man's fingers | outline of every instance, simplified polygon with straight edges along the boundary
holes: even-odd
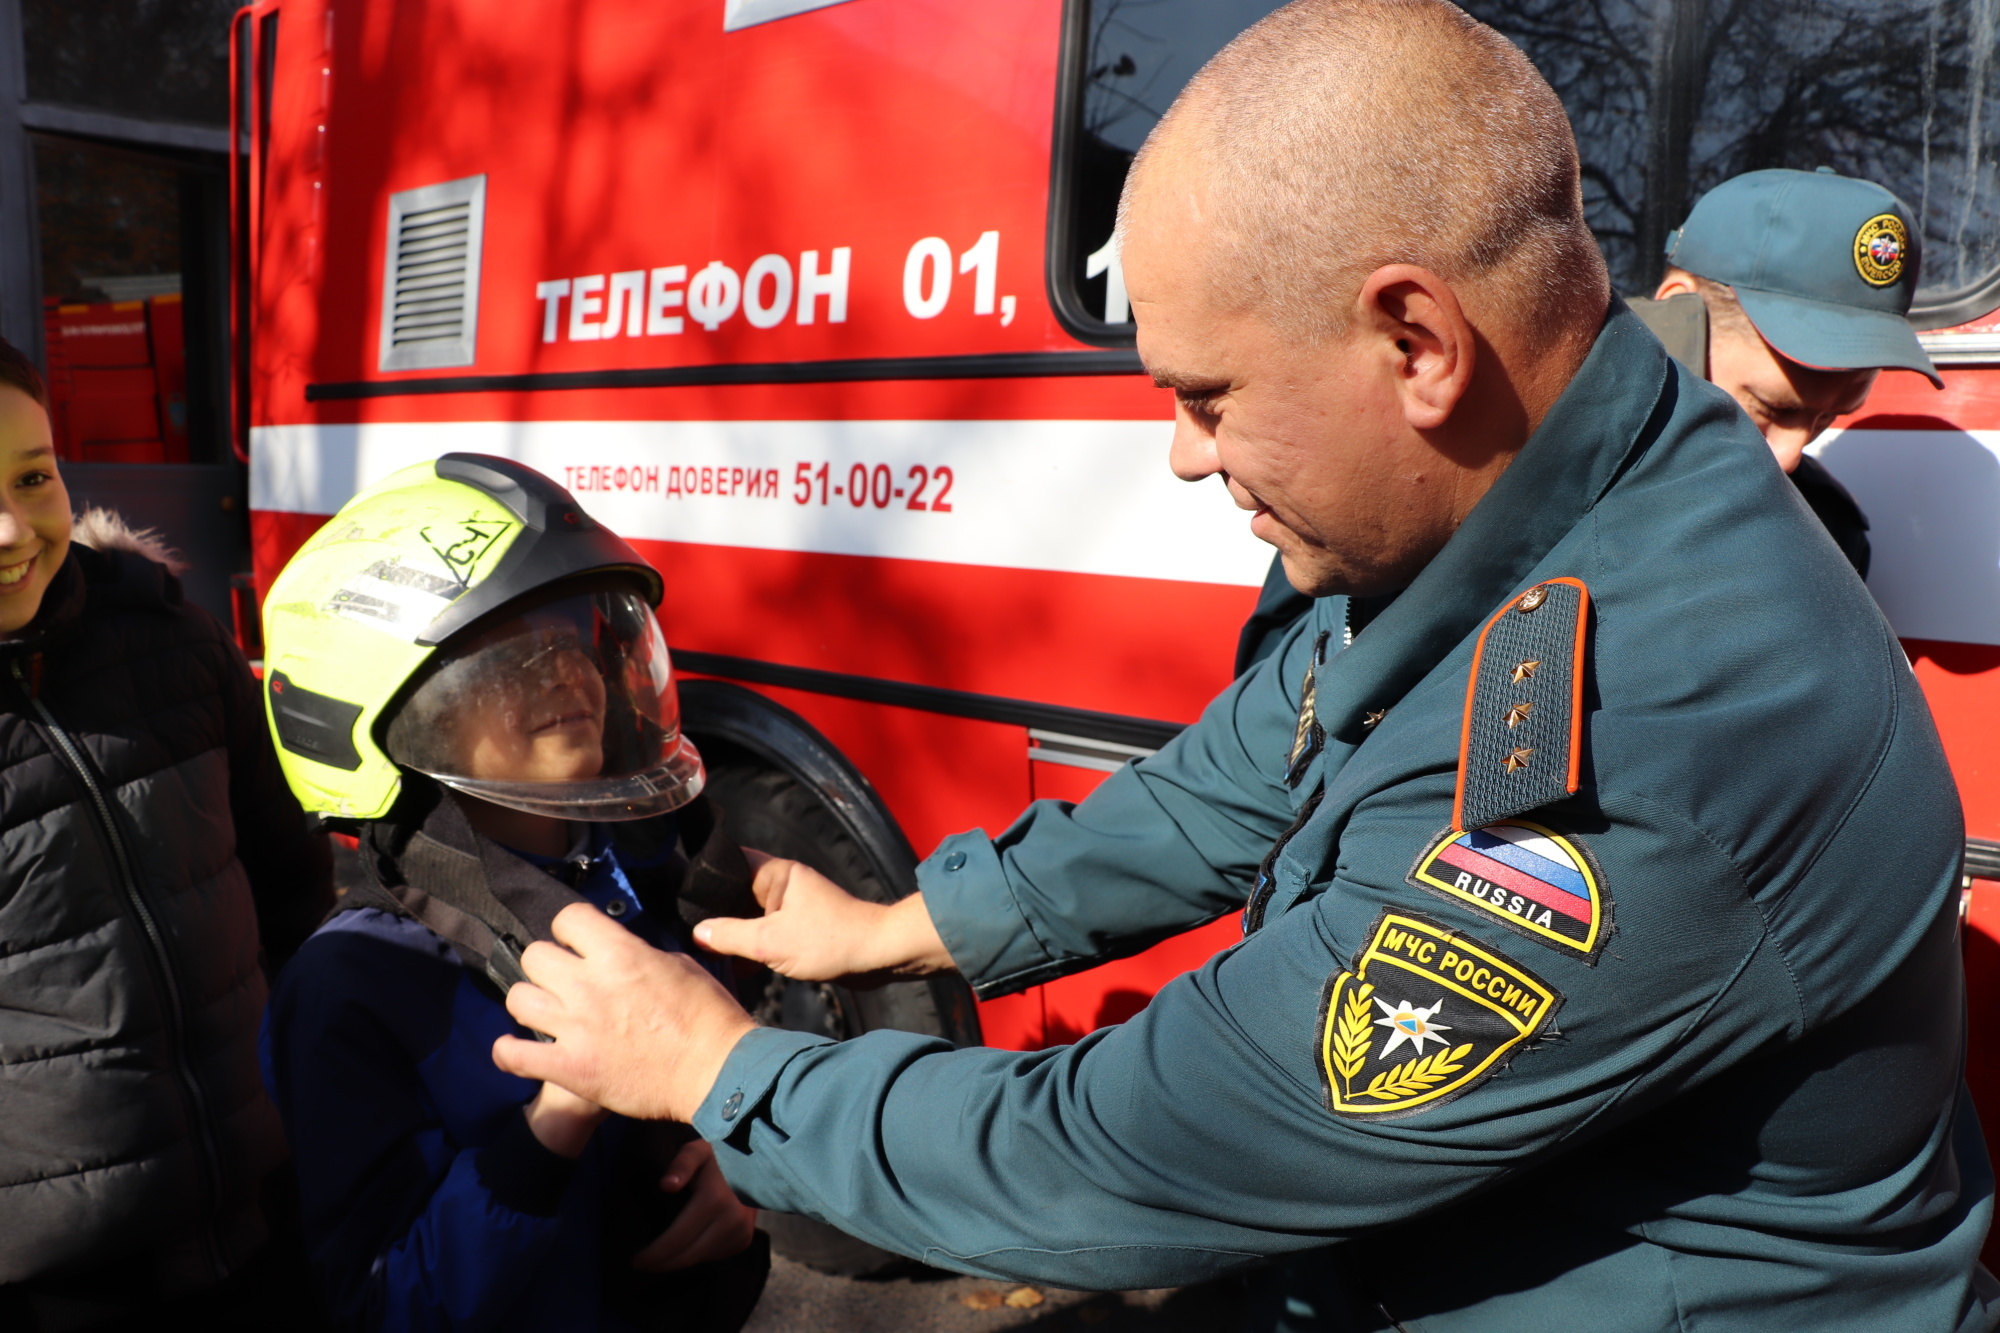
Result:
[[[559,1026],[564,1007],[558,996],[532,983],[517,983],[508,989],[504,1002],[509,1014],[525,1026],[556,1036],[554,1029]]]
[[[574,989],[584,966],[583,959],[566,947],[540,940],[529,943],[522,955],[523,974],[533,983],[559,997],[567,995]]]
[[[682,1266],[693,1245],[718,1221],[716,1203],[697,1194],[690,1196],[680,1212],[666,1230],[637,1254],[632,1261],[633,1267],[645,1271],[659,1272]]]
[[[730,1212],[708,1218],[705,1225],[679,1246],[677,1253],[672,1253],[652,1271],[676,1271],[726,1258],[738,1253],[748,1245],[754,1232],[754,1224],[745,1220],[740,1214]]]
[[[633,1258],[632,1266],[643,1271],[673,1271],[736,1254],[751,1242],[755,1228],[755,1212],[741,1205],[712,1164],[698,1176],[684,1209],[662,1235]]]
[[[743,957],[766,963],[763,948],[764,922],[760,919],[717,918],[708,919],[698,924],[693,933],[698,944],[713,952]]]
[[[556,1074],[565,1062],[556,1047],[552,1044],[505,1035],[496,1040],[492,1054],[495,1065],[504,1071],[529,1080],[561,1083]]]
[[[588,958],[594,953],[615,949],[623,942],[636,940],[631,933],[596,908],[586,903],[575,903],[559,912],[552,921],[551,932],[557,941],[579,956]]]
[[[782,903],[785,887],[797,862],[771,857],[757,865],[752,884],[752,893],[768,913],[778,910]]]
[[[704,1140],[697,1139],[682,1145],[670,1163],[660,1182],[661,1189],[668,1193],[677,1193],[693,1179],[705,1165],[713,1161],[713,1148]]]
[[[589,956],[571,953],[561,945],[537,943],[524,952],[523,963],[532,980],[511,988],[509,1011],[517,1020],[555,1040],[541,1051],[526,1056],[515,1046],[510,1068],[530,1068],[602,1107],[634,1118],[687,1120],[702,1103],[735,1045],[755,1025],[732,994],[688,954],[661,952],[587,907],[570,906],[555,918],[552,932]],[[552,1047],[557,1063],[545,1063]]]

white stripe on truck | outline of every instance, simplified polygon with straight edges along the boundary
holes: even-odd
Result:
[[[403,466],[453,451],[494,454],[523,461],[568,487],[591,513],[628,538],[1247,586],[1260,586],[1271,557],[1217,480],[1183,484],[1167,468],[1171,423],[1163,421],[976,421],[587,421],[392,423],[260,427],[252,431],[251,499],[254,509],[330,514],[355,492]],[[850,489],[857,479],[866,487],[858,505]]]
[[[2000,645],[2000,430],[1867,430],[1830,431],[1809,449],[1847,487],[1869,519],[1872,554],[1869,587],[1900,638]]]

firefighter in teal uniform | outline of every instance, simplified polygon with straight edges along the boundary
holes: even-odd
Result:
[[[2000,1293],[1976,1260],[1991,1212],[1992,1178],[1963,1081],[1963,994],[1955,925],[1962,825],[1954,787],[1912,671],[1866,591],[1729,398],[1680,366],[1615,299],[1546,412],[1448,538],[1394,587],[1326,597],[1162,752],[1116,772],[1083,804],[1037,803],[1001,835],[950,837],[920,866],[916,908],[854,905],[803,868],[764,867],[762,922],[708,924],[712,943],[795,964],[845,929],[858,970],[919,964],[883,939],[917,921],[986,997],[1049,981],[1238,910],[1246,938],[1162,991],[1139,1016],[1060,1049],[1017,1054],[880,1031],[846,1043],[749,1026],[691,966],[648,956],[578,908],[555,923],[570,952],[534,945],[509,1008],[553,1043],[500,1042],[495,1059],[629,1113],[689,1116],[746,1199],[823,1218],[873,1243],[961,1271],[1102,1290],[1180,1284],[1275,1261],[1283,1275],[1262,1327],[1374,1330],[1991,1329]],[[1218,79],[1283,68],[1286,46],[1353,23],[1420,76],[1471,45],[1485,87],[1515,76],[1481,30],[1433,3],[1316,0],[1281,11],[1217,59]],[[1385,266],[1362,292],[1409,310],[1411,375],[1441,357],[1424,330],[1451,325],[1443,286]],[[1198,414],[1205,390],[1171,376],[1175,306],[1151,308],[1137,213],[1126,251],[1147,362]],[[1348,33],[1326,48],[1380,79]],[[1187,96],[1228,99],[1198,78]]]

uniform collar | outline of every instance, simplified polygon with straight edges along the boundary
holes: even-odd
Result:
[[[1364,739],[1363,718],[1368,711],[1390,708],[1526,583],[1535,568],[1660,433],[1675,403],[1673,366],[1659,343],[1621,301],[1615,299],[1590,353],[1544,420],[1442,550],[1347,649],[1318,669],[1316,714],[1329,735],[1352,747]]]

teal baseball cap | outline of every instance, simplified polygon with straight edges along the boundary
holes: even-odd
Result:
[[[1665,244],[1668,262],[1690,273],[1732,287],[1758,332],[1784,357],[1821,369],[1904,368],[1926,375],[1940,390],[1944,385],[1906,318],[1918,282],[1921,235],[1910,210],[1892,192],[1872,182],[1843,176],[1823,167],[1813,172],[1775,168],[1738,175],[1707,192]]]

